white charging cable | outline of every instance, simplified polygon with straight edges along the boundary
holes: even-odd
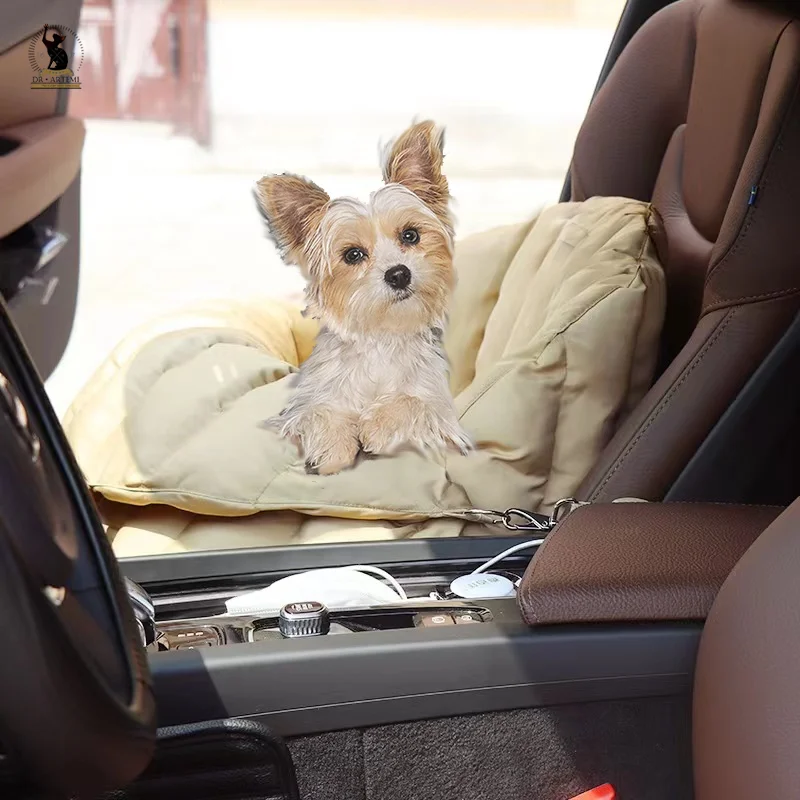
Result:
[[[545,540],[543,536],[539,538],[516,544],[495,556],[474,570],[470,574],[476,575],[487,571],[500,562],[512,555],[518,552],[540,546]],[[348,568],[349,569],[371,573],[386,580],[397,593],[402,600],[409,600],[405,591],[396,579],[387,572],[375,566],[356,565]]]
[[[474,570],[471,574],[479,574],[484,572],[503,560],[512,555],[523,550],[539,546],[546,540],[542,537],[531,540],[514,545],[491,559]]]
[[[356,605],[381,605],[394,602],[410,602],[410,598],[398,580],[385,570],[375,566],[358,564],[343,567],[309,571],[281,579],[263,589],[230,598],[226,603],[226,611],[231,614],[252,614],[275,610],[301,594],[319,595],[318,599],[331,607],[346,607]],[[450,590],[459,597],[471,598],[476,597],[506,596],[514,592],[500,587],[504,594],[486,594],[488,585],[485,580],[474,586],[463,574],[451,584]],[[514,553],[536,546],[545,540],[541,538],[520,543],[502,552],[473,571],[471,575],[478,575]],[[347,584],[347,572],[365,575],[364,581],[374,581],[374,587],[355,580]],[[498,583],[505,582],[511,588],[511,583],[504,576],[488,576],[493,582],[491,588],[498,592]],[[436,600],[445,600],[434,591],[429,597]],[[460,581],[464,585],[459,588],[454,585]],[[377,589],[382,589],[386,594],[381,594]],[[382,587],[377,579],[383,582]]]
[[[405,591],[396,579],[387,572],[380,568],[366,565],[355,565],[345,568],[348,569],[373,574],[386,580],[397,593],[402,600],[406,601],[409,599]]]

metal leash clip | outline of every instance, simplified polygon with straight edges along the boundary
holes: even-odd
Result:
[[[511,508],[502,513],[501,522],[506,529],[512,531],[539,531],[546,532],[551,529],[551,519],[545,515],[532,513],[518,508]],[[522,520],[517,523],[517,519]]]
[[[573,498],[565,498],[557,502],[554,506],[550,517],[551,529],[557,525],[571,513],[578,508],[590,505],[585,501],[579,501]]]
[[[556,503],[550,516],[515,508],[511,508],[501,511],[474,508],[456,516],[462,516],[471,521],[489,525],[501,525],[510,531],[518,532],[535,531],[546,533],[550,531],[570,513],[575,509],[588,504],[571,498],[565,498]]]

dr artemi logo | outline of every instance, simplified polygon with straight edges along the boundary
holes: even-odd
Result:
[[[31,39],[28,51],[29,62],[34,72],[31,82],[31,89],[81,89],[78,73],[82,64],[84,55],[83,45],[76,33],[66,26],[54,26],[46,25]]]

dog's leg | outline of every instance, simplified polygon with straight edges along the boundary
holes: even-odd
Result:
[[[425,406],[419,398],[407,395],[385,396],[364,411],[359,422],[359,439],[365,451],[372,454],[389,454],[403,444],[411,443],[419,437],[420,427],[424,428]]]
[[[436,403],[427,403],[418,397],[406,395],[396,395],[382,398],[366,410],[360,417],[358,435],[365,452],[376,454],[390,454],[403,445],[411,445],[423,451],[433,449],[442,450],[448,447],[453,447],[463,453],[468,452],[472,446],[469,438],[460,425],[454,411],[448,406],[441,407]]]
[[[306,410],[293,426],[293,432],[300,441],[308,467],[314,469],[321,475],[331,475],[353,465],[359,450],[357,419],[355,415],[323,407],[317,407]]]

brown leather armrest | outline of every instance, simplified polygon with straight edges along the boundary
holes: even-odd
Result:
[[[783,509],[776,507],[696,504],[617,503],[579,507],[554,529],[536,554],[522,580],[517,599],[524,619],[529,625],[705,619],[715,597],[725,579],[746,550]]]

